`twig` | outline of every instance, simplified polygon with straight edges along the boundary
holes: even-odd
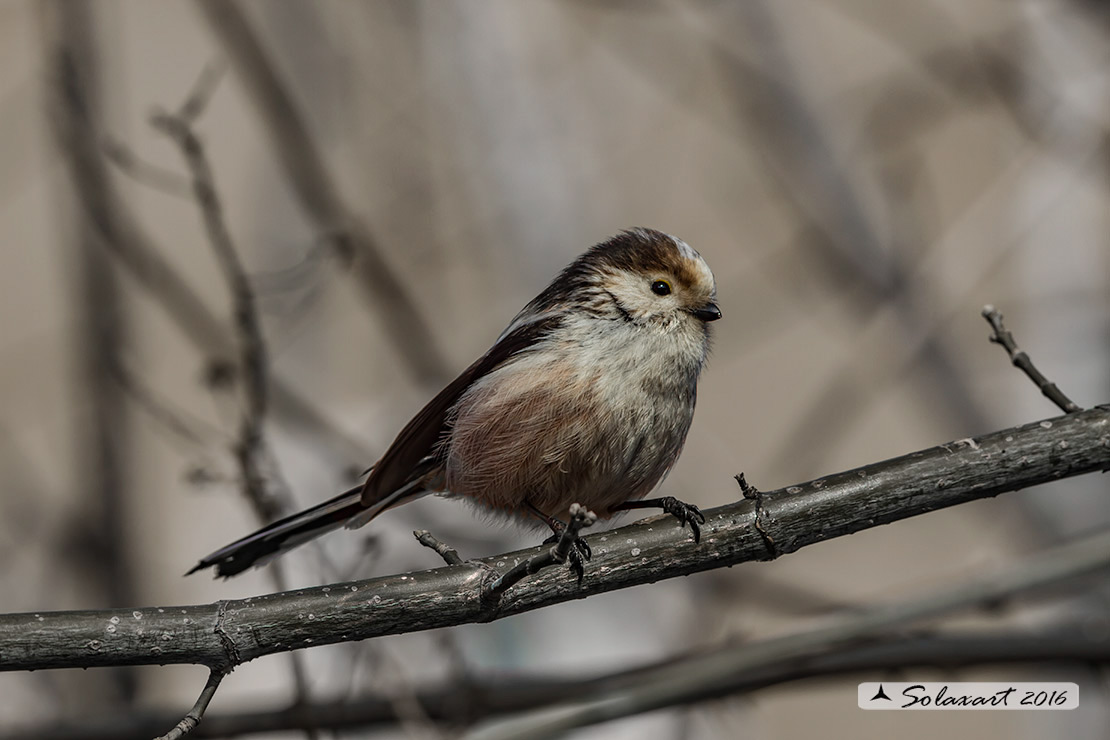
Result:
[[[190,92],[174,116],[188,127],[196,122],[203,113],[212,97],[227,68],[226,62],[220,58],[206,64]]]
[[[550,548],[540,547],[430,570],[198,606],[0,615],[0,671],[138,664],[200,664],[219,669],[267,655],[303,648],[497,619],[592,595],[766,558],[765,545],[752,526],[753,503],[745,500],[707,511],[702,545],[696,547],[685,530],[665,518],[653,518],[588,538],[593,550],[589,577],[580,584],[563,568],[547,568],[516,584],[493,606],[481,598],[483,580],[500,562],[525,562]],[[1096,408],[943,445],[764,494],[764,504],[780,554],[790,553],[808,545],[930,511],[1084,473],[1110,469],[1110,408]],[[117,629],[106,635],[106,623]]]
[[[192,129],[192,122],[202,114],[222,73],[222,66],[208,65],[177,115],[155,113],[150,122],[178,144],[191,171],[194,194],[203,217],[209,241],[231,293],[239,352],[239,364],[247,404],[240,423],[239,438],[234,450],[241,474],[242,491],[261,523],[268,523],[282,516],[287,508],[267,483],[262,471],[266,451],[263,435],[263,427],[268,407],[266,347],[250,281],[239,257],[223,215],[223,207],[215,186],[215,179],[202,144]],[[293,652],[290,656],[292,674],[298,697],[303,701],[308,699],[308,680],[300,655]],[[288,588],[283,567],[277,565],[268,572],[277,589],[283,591]],[[308,730],[308,738],[315,739],[315,730]]]
[[[994,332],[990,338],[991,342],[1001,345],[1008,353],[1014,366],[1020,369],[1032,380],[1045,396],[1066,413],[1075,413],[1081,411],[1080,407],[1072,401],[1052,382],[1047,379],[1033,364],[1027,353],[1019,348],[1011,332],[1005,329],[1003,322],[1003,315],[992,305],[987,304],[982,310],[982,315],[991,326]]]
[[[597,514],[576,503],[571,505],[569,512],[569,519],[566,526],[553,546],[519,563],[487,585],[482,594],[483,599],[495,601],[510,588],[528,576],[534,574],[547,567],[566,563],[572,551],[578,544],[580,531],[596,522]],[[579,562],[575,568],[580,584],[584,572]]]
[[[171,731],[154,740],[178,740],[191,733],[200,723],[209,704],[225,675],[224,671],[214,669],[210,673],[205,686],[193,707]]]
[[[156,165],[141,158],[122,142],[106,136],[102,143],[102,150],[106,158],[122,172],[137,181],[148,187],[173,196],[192,199],[192,187],[189,180],[176,172]]]
[[[246,272],[239,258],[223,216],[223,208],[217,193],[213,175],[201,142],[192,129],[189,119],[176,115],[157,113],[151,119],[151,124],[175,141],[181,150],[192,175],[194,194],[203,217],[209,240],[231,292],[239,347],[239,362],[247,406],[242,418],[235,453],[243,478],[243,493],[261,520],[268,522],[279,518],[284,509],[267,488],[260,462],[263,451],[262,427],[267,409],[266,351],[254,297]],[[195,117],[201,113],[203,104],[208,98],[200,93],[194,93],[182,108]],[[211,82],[207,87],[198,85],[198,90],[209,90]]]
[[[206,438],[210,435],[225,435],[218,427],[203,420],[161,398],[124,364],[120,361],[113,369],[113,374],[116,381],[138,407],[144,411],[159,425],[175,436],[195,447],[203,449],[208,443]]]
[[[760,491],[746,480],[746,475],[742,472],[735,475],[734,478],[739,486],[744,499],[755,500],[760,496]]]
[[[223,357],[234,353],[236,341],[223,322],[212,313],[201,298],[164,257],[120,196],[112,178],[81,178],[77,183],[79,191],[78,205],[83,206],[91,232],[99,237],[100,245],[115,258],[146,296],[164,309],[166,317],[176,326],[197,350],[207,357]],[[291,385],[278,376],[272,379],[275,410],[291,423],[302,426],[310,436],[324,440],[323,449],[341,451],[347,462],[371,457],[363,442],[337,428],[312,404]],[[75,135],[81,130],[59,126],[58,133],[62,143],[86,167],[95,166],[96,148],[84,146],[85,140]],[[64,110],[52,120],[64,124],[67,115]],[[69,67],[61,66],[60,72],[71,74]],[[57,7],[70,8],[72,3],[60,3]],[[72,82],[63,81],[67,91]],[[78,107],[78,112],[84,115],[84,107]]]
[[[335,237],[333,242],[340,251],[353,250],[354,261],[352,274],[364,296],[375,309],[383,327],[419,381],[440,382],[449,377],[448,368],[419,302],[387,260],[379,240],[343,201],[338,187],[309,131],[306,120],[238,5],[220,0],[197,0],[197,5],[254,103],[276,154],[303,209],[321,233]],[[397,316],[405,316],[405,321],[393,320]]]
[[[441,541],[433,535],[427,530],[415,530],[413,534],[421,545],[432,549],[442,557],[447,565],[460,565],[464,563],[457,551]]]

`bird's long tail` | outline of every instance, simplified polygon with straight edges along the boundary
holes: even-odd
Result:
[[[253,533],[219,549],[200,560],[186,575],[214,566],[218,576],[227,577],[235,575],[253,566],[262,565],[275,557],[327,532],[341,527],[358,514],[366,515],[368,511],[361,502],[362,484],[320,504],[277,521]]]

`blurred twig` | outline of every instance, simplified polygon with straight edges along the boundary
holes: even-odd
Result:
[[[266,348],[251,286],[224,220],[222,205],[217,193],[212,172],[200,140],[192,130],[190,120],[199,115],[202,109],[199,96],[193,95],[181,109],[190,111],[191,117],[161,113],[152,117],[152,124],[175,141],[182,151],[192,175],[194,194],[204,221],[209,241],[231,292],[239,352],[238,363],[240,384],[246,399],[246,409],[242,415],[238,442],[235,451],[242,476],[243,492],[262,522],[267,523],[280,517],[287,507],[277,500],[267,486],[261,467],[264,422],[267,410],[267,371]]]
[[[425,383],[439,383],[449,378],[448,369],[419,301],[386,259],[380,241],[343,201],[338,187],[309,131],[306,119],[238,5],[224,0],[196,0],[197,5],[253,101],[276,154],[306,214],[315,224],[318,231],[331,236],[338,250],[352,252],[354,277],[364,296],[375,309],[384,329],[417,379]]]
[[[124,173],[148,187],[177,197],[192,198],[192,188],[188,179],[173,171],[164,168],[142,159],[123,143],[108,136],[102,145],[105,157]]]
[[[246,401],[235,451],[240,470],[242,491],[261,524],[266,524],[279,518],[287,512],[288,504],[277,497],[262,471],[265,448],[263,432],[268,403],[267,353],[260,320],[256,310],[254,293],[225,221],[213,174],[202,144],[192,128],[192,122],[199,118],[219,79],[219,74],[209,65],[177,114],[158,113],[153,116],[152,124],[175,141],[181,150],[191,173],[194,195],[204,221],[209,241],[231,293],[239,351],[239,375]],[[290,654],[293,675],[299,701],[308,700],[308,682],[301,656]],[[268,571],[278,591],[288,589],[284,568],[280,563]],[[280,476],[275,461],[270,461],[271,476]],[[309,738],[315,737],[314,731],[309,731]]]
[[[884,245],[874,224],[880,214],[868,211],[867,203],[834,153],[816,105],[807,100],[793,70],[793,60],[779,34],[774,8],[763,1],[736,5],[756,44],[755,51],[764,62],[759,69],[748,63],[735,50],[718,44],[722,66],[730,75],[746,122],[753,123],[764,145],[757,149],[767,153],[768,172],[773,175],[785,202],[792,205],[801,221],[819,229],[810,235],[821,234],[810,244],[829,268],[829,277],[841,284],[838,276],[847,276],[875,312],[877,307],[889,306],[901,332],[920,338],[917,359],[946,389],[940,396],[963,428],[984,429],[988,424],[949,350],[927,324],[931,312],[922,306],[921,297],[926,290],[921,273],[905,262],[900,251]],[[776,466],[797,466],[797,449],[829,451],[828,440],[837,436],[878,397],[872,393],[845,393],[842,382],[827,383],[815,406],[827,407],[824,414],[807,414],[784,439],[790,440],[777,457]],[[835,424],[838,434],[830,434],[828,423]]]
[[[667,707],[682,705],[727,695],[739,676],[742,682],[752,673],[809,661],[835,650],[921,621],[979,605],[990,604],[1035,589],[1054,586],[1110,567],[1110,533],[1105,532],[1045,551],[1002,570],[891,605],[882,605],[844,615],[826,626],[757,643],[743,643],[692,656],[639,674],[636,682],[622,690],[615,690],[556,705],[558,712],[541,712],[467,735],[472,740],[540,740],[562,736],[569,730]]]
[[[136,405],[144,411],[160,426],[182,440],[197,448],[203,448],[208,445],[212,436],[222,434],[222,430],[193,415],[184,409],[175,407],[169,402],[161,398],[135,374],[131,372],[127,364],[121,361],[112,368],[116,381],[131,398]]]
[[[893,638],[873,644],[847,647],[804,661],[787,661],[778,665],[732,676],[719,687],[722,697],[788,683],[919,667],[948,670],[981,666],[1090,664],[1110,662],[1110,642],[1075,630],[1053,630],[1046,634],[999,633],[995,634],[958,633],[934,636]],[[527,675],[470,680],[464,686],[452,681],[418,690],[415,697],[428,719],[445,724],[463,726],[509,713],[554,706],[563,702],[601,696],[636,685],[641,675],[672,665],[692,656],[679,656],[661,662],[583,679],[555,678]],[[342,701],[266,708],[244,712],[206,714],[205,722],[192,733],[194,738],[212,738],[299,730],[310,726],[326,731],[365,730],[400,722],[400,709],[390,696],[370,695]],[[145,740],[178,716],[168,712],[136,712],[125,714],[86,717],[80,724],[38,725],[0,732],[0,740]],[[697,655],[712,654],[728,647],[728,643],[698,650]]]

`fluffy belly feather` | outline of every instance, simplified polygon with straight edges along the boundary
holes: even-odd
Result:
[[[551,363],[551,352],[525,356],[482,379],[463,396],[453,411],[449,435],[445,441],[446,487],[452,494],[467,496],[491,511],[527,515],[527,502],[549,516],[564,518],[571,503],[580,503],[607,519],[611,506],[647,495],[670,469],[680,452],[693,415],[693,383],[680,375],[677,383],[642,384],[643,367],[581,362],[581,354],[571,353]]]

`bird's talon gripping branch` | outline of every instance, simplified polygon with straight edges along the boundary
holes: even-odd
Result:
[[[684,502],[673,497],[669,496],[661,498],[661,506],[664,512],[669,513],[676,517],[684,528],[689,522],[695,543],[700,543],[700,525],[705,523],[705,517],[698,507]]]
[[[592,550],[579,536],[579,530],[590,526],[597,521],[597,514],[576,503],[570,506],[570,517],[551,552],[553,557],[559,562],[566,562],[569,568],[576,573],[579,583],[584,577],[584,563],[592,557]]]
[[[592,550],[588,543],[581,539],[575,538],[569,558],[576,559],[581,563],[588,561],[592,558]],[[557,519],[552,519],[550,525],[553,531],[552,535],[546,539],[540,544],[557,544],[566,530],[567,525]]]
[[[589,547],[582,548],[583,543],[579,537],[580,530],[590,526],[597,521],[598,515],[577,503],[570,506],[570,516],[567,525],[559,524],[563,527],[554,546],[527,560],[516,565],[506,573],[496,579],[485,588],[483,598],[496,600],[506,591],[525,577],[551,565],[565,563],[575,572],[580,583],[584,576],[584,563],[583,552],[590,553]]]
[[[616,506],[612,507],[611,511],[647,508],[659,508],[679,519],[680,526],[684,527],[689,523],[696,544],[700,542],[700,525],[705,523],[705,517],[697,506],[682,501],[672,496],[668,496],[659,498],[625,502]]]

